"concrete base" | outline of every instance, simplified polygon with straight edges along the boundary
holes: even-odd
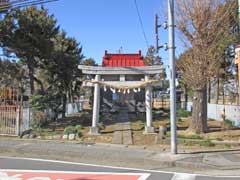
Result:
[[[155,127],[149,127],[145,126],[145,129],[144,134],[151,134],[155,133],[154,128]]]
[[[100,133],[99,132],[99,128],[97,127],[91,127],[89,133],[91,135],[99,135]]]

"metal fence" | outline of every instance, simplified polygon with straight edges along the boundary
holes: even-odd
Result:
[[[28,107],[24,107],[17,105],[0,105],[0,135],[15,136],[17,136],[24,131],[32,127],[30,127],[31,118],[32,110]],[[67,104],[66,111],[66,115],[68,115],[80,112],[83,108],[82,106],[82,102],[77,102],[79,103],[73,103]],[[49,116],[53,115],[53,112],[50,110],[46,110],[46,115]]]
[[[22,111],[20,107],[21,106],[17,106],[3,105],[1,106],[0,107],[0,135],[6,135],[15,136],[19,135],[20,131],[20,122],[22,115]]]

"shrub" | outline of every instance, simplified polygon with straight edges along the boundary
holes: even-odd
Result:
[[[105,129],[105,124],[104,126],[103,122],[99,122],[98,125],[99,129]]]
[[[82,126],[81,125],[77,125],[75,126],[78,136],[81,137],[82,136],[81,129],[82,131]]]
[[[200,146],[210,147],[214,147],[216,145],[213,143],[212,142],[209,138],[208,140],[203,140],[205,141],[200,142]]]
[[[229,128],[234,128],[235,126],[234,122],[228,119],[227,119],[223,121],[223,124]]]
[[[184,121],[180,118],[177,118],[177,122],[182,122]]]
[[[47,117],[45,113],[41,111],[34,111],[32,114],[30,123],[30,127],[34,129],[42,128],[44,125],[47,125]]]
[[[82,130],[82,126],[80,125],[76,125],[75,127],[78,133],[79,132]]]
[[[64,134],[68,135],[71,134],[78,134],[79,138],[81,135],[82,126],[81,125],[77,125],[75,126],[67,126],[64,130]]]
[[[64,130],[64,134],[69,135],[69,134],[73,134],[77,133],[77,129],[73,126],[67,126]]]
[[[183,109],[178,109],[177,112],[177,117],[179,118],[183,117],[187,117],[191,115],[191,112],[189,112]]]

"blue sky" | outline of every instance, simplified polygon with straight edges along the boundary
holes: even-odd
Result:
[[[61,28],[66,31],[68,35],[76,38],[80,42],[83,47],[83,52],[86,57],[93,57],[100,65],[105,49],[114,54],[121,47],[123,47],[123,53],[136,53],[141,49],[144,56],[147,50],[147,46],[144,38],[138,18],[134,0],[59,0],[58,2],[50,3],[46,5],[50,13],[54,14]],[[138,5],[142,19],[148,42],[151,45],[155,45],[154,20],[154,15],[157,11],[160,17],[160,20],[164,21],[167,20],[166,14],[167,12],[167,0],[143,0],[137,0]],[[167,30],[160,30],[160,44],[163,44],[168,41],[168,35]],[[167,66],[168,62],[168,52],[161,50],[159,54],[163,59],[163,61]]]

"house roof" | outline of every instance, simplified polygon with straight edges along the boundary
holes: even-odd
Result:
[[[105,54],[103,58],[102,65],[102,66],[109,67],[138,67],[145,66],[143,58],[140,50],[139,53],[135,54],[110,54],[106,51],[105,50]]]

